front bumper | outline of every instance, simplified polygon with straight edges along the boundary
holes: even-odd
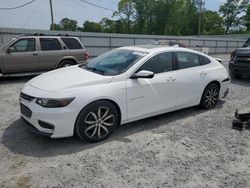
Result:
[[[247,63],[243,64],[238,64],[230,62],[229,63],[229,68],[230,74],[233,74],[246,75],[250,76],[250,62],[248,65]]]
[[[77,116],[78,112],[73,108],[69,105],[67,107],[59,108],[45,108],[35,103],[35,99],[28,101],[22,98],[20,98],[21,114],[22,119],[24,119],[28,124],[32,125],[33,131],[31,132],[35,132],[53,138],[69,137],[74,135],[74,126]]]
[[[29,131],[30,132],[38,134],[49,137],[51,137],[53,133],[49,133],[43,132],[40,131],[26,120],[22,117],[21,118]]]
[[[228,79],[230,78],[226,79],[220,83],[221,89],[220,87],[220,91],[219,98],[221,99],[226,97],[229,93],[229,89],[230,79]]]

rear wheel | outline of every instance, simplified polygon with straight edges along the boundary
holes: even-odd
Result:
[[[108,101],[104,100],[100,100],[92,103],[86,106],[80,113],[77,119],[76,124],[75,131],[79,138],[83,140],[87,140],[88,142],[92,142],[92,143],[101,141],[109,137],[112,133],[119,122],[118,113],[116,108],[113,104]]]
[[[214,83],[212,83],[208,85],[205,89],[203,93],[199,107],[203,109],[210,109],[214,108],[217,104],[219,99],[219,93],[220,89],[218,85]]]
[[[75,63],[75,62],[68,60],[64,60],[61,62],[60,63],[58,67],[59,68],[68,67],[76,64]]]

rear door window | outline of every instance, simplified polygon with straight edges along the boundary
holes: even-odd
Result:
[[[211,61],[207,58],[203,56],[200,56],[200,65],[206,65],[210,63]]]
[[[63,42],[64,42],[68,49],[82,49],[82,46],[77,39],[73,38],[61,38]]]
[[[58,50],[62,50],[62,48],[61,43],[57,40],[59,39],[53,38],[40,38],[40,43],[42,52],[43,51],[51,51]]]
[[[177,59],[179,64],[179,69],[184,69],[193,67],[200,66],[200,64],[199,55],[187,52],[176,52]]]

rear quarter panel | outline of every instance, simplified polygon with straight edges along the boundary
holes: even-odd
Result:
[[[78,63],[82,63],[86,61],[85,57],[86,51],[86,49],[82,43],[79,39],[80,38],[74,37],[69,37],[76,40],[77,40],[80,45],[81,45],[82,49],[71,49],[67,48],[66,42],[65,44],[62,38],[60,38],[60,42],[68,49],[64,49],[63,52],[64,59],[68,58],[69,59],[71,58],[75,60],[77,64]]]
[[[72,58],[73,59],[78,63],[83,63],[85,60],[85,56],[86,50],[85,48],[83,49],[74,49],[76,50],[69,49],[63,50],[63,59],[69,58],[68,59]]]
[[[215,60],[214,61],[208,69],[207,81],[206,85],[214,81],[216,81],[220,83],[220,99],[224,93],[228,88],[229,86],[230,80],[226,81],[223,81],[229,78],[228,72],[227,71],[225,67]]]

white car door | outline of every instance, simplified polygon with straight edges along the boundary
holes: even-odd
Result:
[[[148,116],[153,115],[171,110],[175,106],[176,88],[176,84],[177,78],[176,71],[173,71],[173,60],[171,52],[166,52],[157,55],[153,57],[144,63],[136,72],[143,70],[151,71],[155,74],[153,78],[140,78],[134,79],[130,78],[126,80],[127,96],[127,105],[128,121],[133,120]]]
[[[206,66],[201,66],[200,56],[196,54],[188,52],[176,52],[176,59],[178,64],[179,70],[177,70],[178,87],[177,92],[176,107],[179,108],[183,108],[191,106],[198,105],[200,101],[200,98],[206,86],[207,80],[206,82],[207,76]]]

